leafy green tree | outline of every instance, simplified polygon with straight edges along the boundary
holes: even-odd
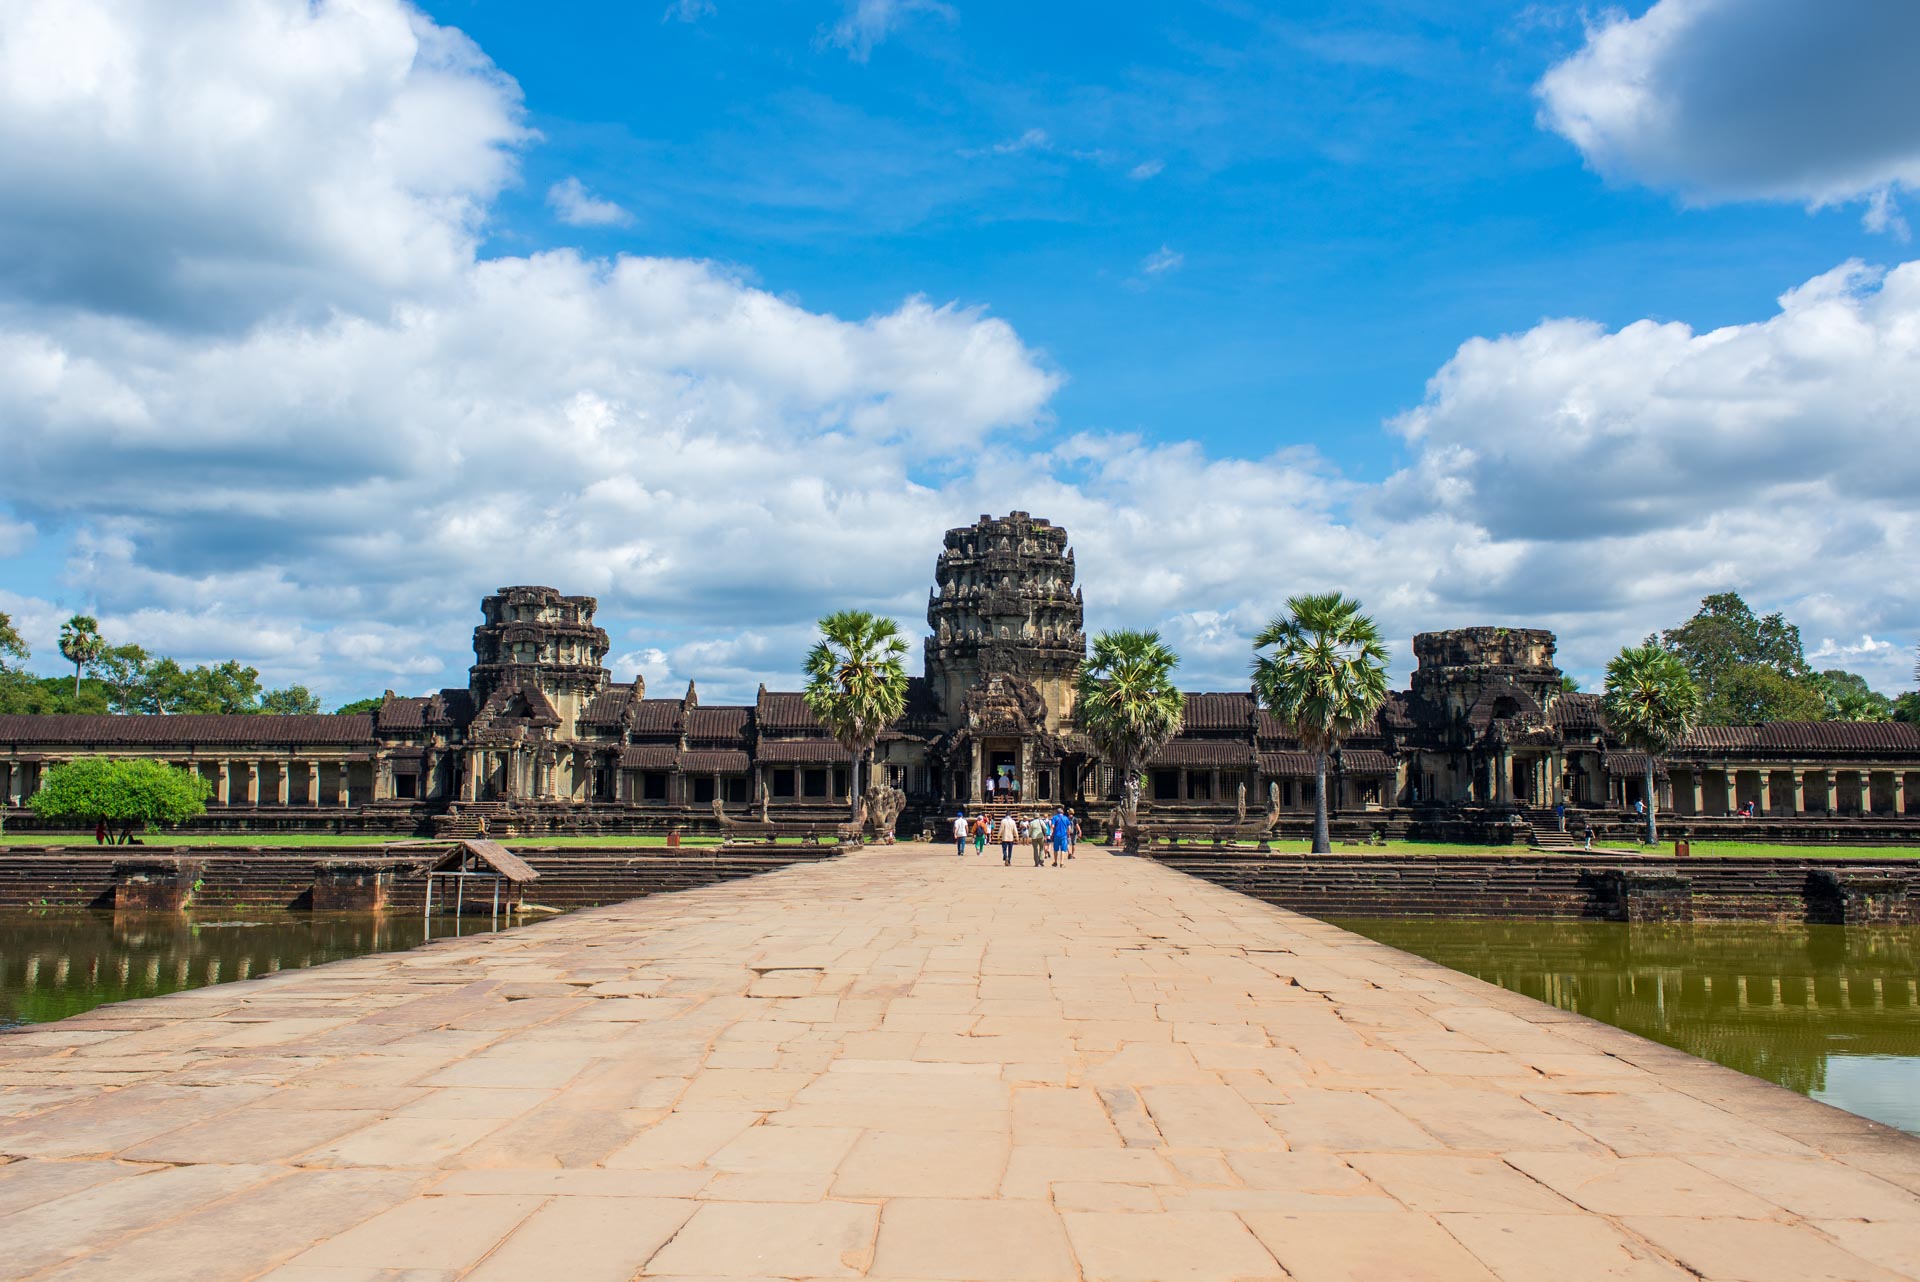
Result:
[[[1293,731],[1315,761],[1315,819],[1312,853],[1330,853],[1326,777],[1328,755],[1374,716],[1387,697],[1387,651],[1374,621],[1361,613],[1360,603],[1337,592],[1295,596],[1287,602],[1287,614],[1273,618],[1254,640],[1253,692],[1263,708]]]
[[[1562,674],[1560,681],[1560,688],[1563,693],[1576,693],[1580,691],[1580,681],[1573,676]]]
[[[212,786],[198,775],[154,760],[83,757],[52,768],[29,802],[36,815],[49,822],[102,823],[118,833],[121,844],[129,843],[135,830],[149,830],[160,824],[176,824],[202,814]]]
[[[10,671],[9,660],[19,663],[31,657],[30,648],[15,628],[9,614],[0,611],[0,672]]]
[[[106,642],[100,632],[97,620],[90,616],[75,614],[62,627],[59,642],[60,651],[74,666],[73,694],[79,696],[82,669],[97,659],[106,650]]]
[[[260,711],[261,691],[258,669],[230,660],[216,666],[199,665],[190,669],[184,668],[171,658],[161,658],[150,665],[142,697],[146,711],[169,714],[210,713],[242,714]]]
[[[152,660],[143,648],[134,644],[107,647],[89,666],[105,689],[109,712],[132,713],[145,711],[145,689]]]
[[[317,714],[320,709],[320,700],[303,685],[296,684],[285,688],[265,691],[260,697],[258,711],[267,714]]]
[[[1739,664],[1723,671],[1711,702],[1703,698],[1701,724],[1724,725],[1754,725],[1772,721],[1816,721],[1826,719],[1829,703],[1816,678],[1797,679],[1760,665]]]
[[[1824,699],[1805,660],[1799,629],[1778,612],[1757,617],[1738,593],[1728,592],[1707,596],[1691,620],[1660,635],[1661,644],[1684,660],[1701,696],[1700,724],[1718,725],[1756,724],[1768,720],[1814,720],[1824,716]]]
[[[854,756],[850,791],[855,814],[861,797],[861,769],[881,733],[904,712],[908,682],[904,661],[909,648],[895,621],[856,609],[832,613],[819,621],[820,638],[807,655],[804,669],[809,681],[802,695],[809,709],[836,740]]]
[[[1141,774],[1149,760],[1181,730],[1185,700],[1171,679],[1180,659],[1156,632],[1123,630],[1102,633],[1094,639],[1088,661],[1083,664],[1077,678],[1076,717],[1085,733],[1116,773],[1121,788],[1121,813],[1128,849],[1136,848]]]
[[[1657,844],[1657,795],[1655,791],[1655,761],[1697,725],[1701,705],[1700,690],[1685,661],[1678,655],[1652,643],[1624,649],[1607,665],[1604,704],[1610,733],[1644,756],[1644,794],[1646,801],[1646,840],[1649,845]]]
[[[341,715],[378,712],[385,699],[377,696],[356,700],[343,705],[335,709],[335,715]]]
[[[1892,720],[1894,701],[1871,688],[1862,676],[1836,668],[1820,672],[1813,680],[1825,700],[1823,716],[1828,720],[1882,722]]]
[[[82,678],[77,694],[70,679],[65,677],[41,677],[29,672],[9,670],[0,673],[0,712],[33,715],[77,714],[95,714],[108,712],[108,698],[105,686],[93,677]]]
[[[1902,694],[1895,700],[1891,716],[1892,720],[1909,724],[1920,724],[1920,692],[1908,692]]]

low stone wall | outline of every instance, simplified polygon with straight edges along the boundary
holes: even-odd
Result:
[[[1153,856],[1161,863],[1269,903],[1321,917],[1414,916],[1558,917],[1615,920],[1778,920],[1843,923],[1914,923],[1920,899],[1920,865],[1913,861],[1671,858],[1540,855],[1415,857],[1359,854],[1242,856],[1159,852]]]
[[[0,909],[36,908],[149,909],[296,909],[369,906],[374,896],[390,912],[422,911],[426,882],[415,859],[390,856],[378,848],[330,847],[305,851],[177,847],[129,855],[128,848],[101,848],[100,852],[0,850]],[[698,848],[652,853],[586,848],[548,853],[516,846],[516,852],[542,875],[524,890],[525,901],[562,909],[595,906],[738,879],[793,864],[834,857],[836,846],[795,846],[745,855]],[[446,888],[436,887],[436,903]]]

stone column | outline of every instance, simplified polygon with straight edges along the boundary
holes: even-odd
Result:
[[[1700,768],[1696,767],[1690,770],[1691,792],[1691,812],[1696,815],[1703,813],[1704,809],[1704,771]]]
[[[1892,776],[1892,792],[1893,812],[1895,816],[1904,816],[1906,812],[1905,792],[1906,774],[1905,770],[1895,770]]]
[[[261,762],[257,759],[251,759],[246,762],[245,799],[248,806],[259,806],[261,799],[260,787],[261,783]]]
[[[1829,768],[1823,772],[1825,784],[1827,812],[1830,816],[1838,812],[1838,771]]]
[[[1729,766],[1722,771],[1722,814],[1732,814],[1737,808],[1737,768]]]
[[[1790,780],[1792,812],[1796,815],[1805,814],[1805,772],[1800,769],[1791,769],[1790,774]]]
[[[0,761],[0,806],[14,805],[13,782],[15,769],[11,760]]]
[[[1763,815],[1772,814],[1772,794],[1771,783],[1772,771],[1763,768],[1758,775],[1758,812]]]
[[[977,739],[970,742],[970,785],[971,802],[976,805],[982,804],[984,800],[981,745]]]
[[[1511,756],[1506,750],[1502,749],[1496,753],[1492,765],[1494,775],[1491,801],[1495,804],[1501,804],[1507,802],[1511,786]]]
[[[305,786],[304,804],[318,808],[320,802],[319,765],[317,761],[309,759],[305,763],[307,770],[307,776]]]
[[[220,805],[225,806],[231,805],[231,763],[225,759],[221,759],[218,764],[218,770],[216,782],[215,795]]]
[[[1858,772],[1859,782],[1860,812],[1864,816],[1872,815],[1872,772],[1868,769],[1863,768]]]
[[[277,804],[281,807],[287,807],[290,802],[290,781],[291,759],[283,758],[276,763],[277,773]]]

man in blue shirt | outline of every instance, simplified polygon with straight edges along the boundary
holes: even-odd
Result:
[[[1061,866],[1061,856],[1068,850],[1071,838],[1071,820],[1065,813],[1063,807],[1059,807],[1050,822],[1050,832],[1053,855],[1052,866],[1057,867]]]

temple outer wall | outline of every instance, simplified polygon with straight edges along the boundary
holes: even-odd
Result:
[[[1622,895],[1622,880],[1660,881],[1657,898],[1672,902],[1676,886],[1684,886],[1688,920],[1760,920],[1835,924],[1845,912],[1832,887],[1832,878],[1868,880],[1879,893],[1876,924],[1911,924],[1920,920],[1920,864],[1903,860],[1700,859],[1636,857],[1629,860],[1547,856],[1461,856],[1295,855],[1231,856],[1155,853],[1156,861],[1264,902],[1319,917],[1407,916],[1653,920],[1632,915],[1631,892]]]

